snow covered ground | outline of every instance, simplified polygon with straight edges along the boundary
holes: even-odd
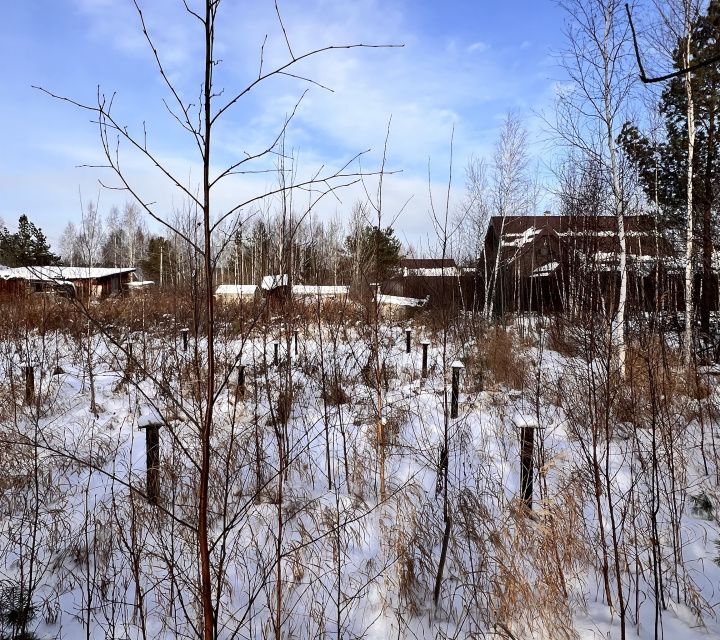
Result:
[[[446,334],[415,325],[411,353],[405,353],[405,325],[385,323],[378,327],[328,322],[300,324],[297,356],[291,330],[274,323],[241,339],[229,326],[220,331],[211,477],[210,531],[218,636],[222,638],[461,638],[620,638],[623,622],[627,637],[719,638],[718,491],[717,439],[720,391],[712,376],[683,387],[671,364],[659,370],[640,349],[622,385],[596,352],[591,358],[554,352],[547,333],[476,331],[460,325]],[[2,631],[9,638],[17,628],[8,617],[19,594],[29,593],[35,613],[27,628],[43,638],[196,638],[199,629],[197,527],[198,435],[207,404],[203,385],[206,344],[191,338],[188,352],[171,322],[134,337],[131,360],[124,335],[118,344],[101,335],[71,337],[59,331],[2,343],[0,408],[3,518],[0,524]],[[533,516],[520,501],[520,425],[537,421]],[[160,497],[156,506],[146,500],[146,430],[161,417],[167,422],[160,430]],[[464,361],[458,419],[449,419],[451,362]],[[35,402],[25,407],[22,364],[36,359]],[[421,338],[430,338],[428,379],[421,379]],[[245,387],[238,387],[239,364],[244,365]],[[279,342],[279,365],[273,364],[275,340]]]

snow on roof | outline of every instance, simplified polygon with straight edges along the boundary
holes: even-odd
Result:
[[[533,270],[531,277],[536,277],[548,275],[553,272],[558,268],[559,264],[558,262],[549,262]]]
[[[428,300],[427,298],[421,299],[383,294],[379,294],[377,299],[378,303],[390,306],[420,307],[424,306]]]
[[[287,286],[289,283],[289,278],[287,274],[280,274],[276,275],[268,275],[263,277],[260,285],[263,290],[269,291],[276,288],[283,286]]]
[[[254,284],[224,284],[217,287],[215,293],[217,295],[247,296],[254,296],[258,287]]]
[[[621,255],[619,252],[609,252],[597,251],[589,257],[597,263],[612,264],[619,263]],[[644,255],[628,254],[627,256],[628,262],[655,262],[656,257],[652,255]]]
[[[615,231],[611,230],[595,230],[591,231],[587,230],[569,230],[567,231],[558,231],[557,234],[560,237],[585,237],[589,236],[596,237],[609,237],[614,238],[619,234]],[[634,236],[638,237],[646,235],[645,233],[635,232],[626,232],[626,237]]]
[[[137,269],[128,267],[124,268],[110,268],[81,266],[77,267],[51,266],[36,266],[32,267],[26,267],[6,268],[0,271],[0,278],[7,280],[13,279],[36,280],[49,281],[91,279],[103,278],[121,274],[134,272]]]
[[[537,419],[535,415],[520,412],[516,412],[512,417],[512,421],[515,426],[520,428],[522,427],[539,428],[539,424]]]
[[[515,247],[520,248],[533,240],[543,230],[532,226],[519,233],[504,233],[501,241],[502,247]]]
[[[498,237],[502,229],[503,235],[510,233],[519,234],[531,227],[553,230],[558,233],[563,233],[569,231],[582,235],[596,236],[605,231],[617,232],[617,217],[613,215],[582,215],[578,216],[550,215],[518,215],[516,216],[493,216],[490,220],[490,226]],[[644,215],[625,215],[624,220],[625,232],[655,233],[656,222],[652,216]]]
[[[153,285],[156,283],[153,281],[146,280],[144,281],[133,281],[126,284],[130,288],[139,288],[148,287]]]
[[[404,258],[400,260],[399,265],[401,268],[414,269],[440,269],[444,267],[446,269],[453,268],[457,266],[454,259],[450,258]]]
[[[404,267],[404,273],[408,276],[431,277],[454,276],[458,275],[459,271],[458,267],[454,265],[450,266],[433,268],[410,268]]]
[[[293,285],[292,290],[293,295],[304,296],[326,296],[347,295],[349,292],[349,286],[345,285]]]

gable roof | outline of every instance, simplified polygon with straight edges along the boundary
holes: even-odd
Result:
[[[136,271],[136,268],[110,268],[81,266],[77,267],[53,266],[34,266],[29,267],[3,268],[0,272],[0,278],[7,280],[16,279],[35,281],[66,281],[104,278]]]
[[[267,275],[262,278],[260,286],[262,290],[269,291],[274,290],[274,289],[287,286],[289,283],[289,276],[286,274],[279,274],[275,275]]]
[[[414,269],[430,269],[453,268],[457,266],[453,258],[404,258],[400,260],[399,265],[401,268]]]
[[[501,229],[505,233],[522,233],[532,228],[547,228],[560,233],[600,234],[605,233],[617,233],[617,217],[609,215],[593,215],[579,216],[542,215],[538,216],[494,216],[490,218],[490,224],[499,236]],[[649,215],[636,215],[624,217],[626,232],[654,233],[655,227],[655,220]]]
[[[620,250],[618,231],[618,222],[615,216],[544,216],[491,217],[487,236],[492,232],[495,238],[499,239],[503,258],[513,258],[530,249],[537,239],[545,235],[557,236],[569,248],[583,252],[587,251],[618,254]],[[675,254],[671,244],[665,237],[656,234],[655,221],[651,216],[624,216],[627,254],[631,256],[661,256],[670,257]]]

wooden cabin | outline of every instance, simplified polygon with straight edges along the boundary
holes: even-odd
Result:
[[[32,293],[53,292],[62,295],[84,299],[98,299],[124,292],[135,274],[135,268],[74,267],[52,266],[35,266],[31,267],[4,268],[0,270],[0,295],[20,295]]]
[[[613,216],[544,216],[493,217],[490,221],[478,270],[486,275],[487,291],[492,298],[495,313],[521,311],[550,312],[573,308],[609,311],[618,304],[621,254],[617,218]],[[636,309],[677,309],[676,282],[678,275],[678,262],[672,244],[657,228],[655,221],[651,216],[625,216],[625,225],[629,305]]]

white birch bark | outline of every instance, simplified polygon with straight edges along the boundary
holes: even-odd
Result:
[[[691,363],[692,357],[694,304],[693,297],[693,282],[694,278],[693,267],[693,163],[695,139],[695,127],[694,104],[690,72],[684,76],[687,105],[686,115],[688,135],[687,160],[687,206],[685,267],[685,337],[683,353],[683,360],[688,367]],[[691,29],[689,8],[686,2],[685,23],[685,33],[686,39],[683,54],[683,66],[687,68],[690,62]]]
[[[607,131],[606,142],[609,156],[612,187],[613,210],[617,220],[618,240],[620,247],[619,261],[620,287],[618,305],[612,324],[612,338],[617,350],[617,363],[621,377],[625,377],[626,349],[625,329],[626,317],[627,285],[627,251],[625,227],[623,190],[620,179],[614,124],[612,97],[613,90],[611,73],[614,62],[610,55],[611,48],[610,44],[611,30],[613,26],[612,22],[615,18],[609,3],[606,7],[602,51],[604,79],[603,95],[604,118]]]

